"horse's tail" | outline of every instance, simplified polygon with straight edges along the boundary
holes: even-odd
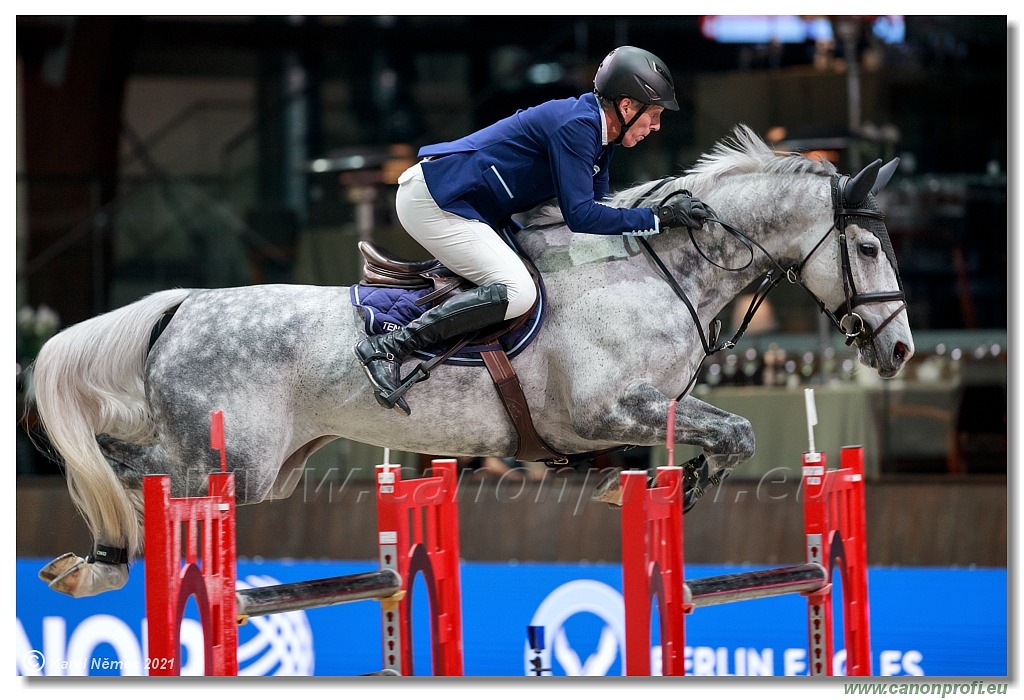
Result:
[[[111,469],[99,448],[96,435],[107,434],[128,442],[143,443],[154,440],[155,428],[144,394],[144,367],[154,326],[164,313],[178,305],[191,294],[191,290],[176,289],[154,293],[134,303],[69,327],[52,338],[44,345],[34,363],[31,392],[46,436],[64,462],[71,496],[87,523],[96,544],[126,548],[133,556],[142,550],[141,500],[138,494],[131,496]]]

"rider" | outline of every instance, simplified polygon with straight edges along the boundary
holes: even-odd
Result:
[[[377,403],[409,415],[411,410],[399,390],[401,363],[410,353],[527,313],[536,301],[535,283],[517,253],[495,232],[510,223],[512,214],[525,212],[554,196],[571,231],[613,235],[650,235],[672,226],[699,228],[714,211],[695,197],[678,196],[656,213],[650,208],[613,208],[600,202],[609,192],[608,166],[616,144],[630,149],[659,128],[663,110],[678,110],[673,79],[665,64],[653,54],[629,45],[612,50],[597,67],[593,92],[574,98],[552,100],[515,114],[456,141],[427,146],[418,151],[422,160],[399,176],[395,207],[401,224],[415,240],[453,272],[480,286],[452,297],[394,332],[366,337],[353,348],[374,387]]]

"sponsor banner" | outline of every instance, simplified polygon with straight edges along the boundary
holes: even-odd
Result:
[[[625,632],[620,565],[505,564],[463,563],[462,570],[465,673],[471,676],[533,676],[538,668],[555,675],[622,675]],[[1005,569],[949,569],[873,568],[869,570],[873,675],[882,676],[1007,676],[1007,586]],[[46,559],[17,560],[16,671],[26,676],[148,675],[143,563],[133,567],[125,589],[79,600],[49,590],[36,576]],[[382,669],[380,606],[375,600],[249,619],[239,630],[240,675],[355,676]],[[806,601],[801,595],[793,595],[700,608],[686,618],[686,674],[730,676],[798,676],[807,674]],[[264,586],[370,571],[374,562],[293,563],[240,561],[238,565],[238,588]],[[418,577],[412,588],[415,674],[430,674],[429,606],[424,582]],[[181,630],[181,675],[203,674],[203,634],[195,599],[188,600]],[[688,579],[768,567],[689,566]],[[526,629],[531,625],[542,627],[544,649],[531,650]],[[652,669],[661,671],[659,635],[655,618],[652,637]],[[842,675],[846,658],[839,628],[833,668]],[[836,608],[837,625],[842,626],[841,605]]]

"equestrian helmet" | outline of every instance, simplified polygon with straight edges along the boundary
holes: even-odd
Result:
[[[595,91],[599,96],[612,100],[628,97],[646,105],[657,105],[672,111],[677,111],[679,106],[675,96],[674,82],[669,70],[660,59],[648,51],[632,46],[621,46],[611,51],[603,60],[597,69],[594,81]]]

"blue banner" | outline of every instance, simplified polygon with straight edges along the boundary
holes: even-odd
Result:
[[[554,675],[623,675],[624,624],[620,565],[503,564],[463,563],[462,572],[465,673],[469,676],[532,676],[533,660]],[[1005,569],[967,569],[873,568],[869,570],[873,675],[880,676],[1007,676],[1007,582]],[[17,560],[16,668],[20,676],[147,675],[144,565],[135,565],[125,589],[79,600],[52,591],[36,576],[46,559]],[[254,618],[238,628],[240,675],[355,676],[382,669],[380,605],[374,600]],[[798,594],[782,597],[699,608],[686,619],[686,671],[688,675],[807,676],[806,600]],[[296,563],[239,561],[238,588],[308,580],[374,570],[374,562]],[[431,666],[428,607],[425,587],[419,579],[413,589],[415,674],[428,676]],[[189,600],[182,626],[182,676],[203,674],[203,636],[195,601]],[[685,569],[688,580],[756,568],[690,565]],[[844,672],[841,610],[837,609],[835,670]],[[543,627],[544,651],[535,654],[527,640],[528,625]],[[652,669],[661,670],[657,626],[652,632]]]

